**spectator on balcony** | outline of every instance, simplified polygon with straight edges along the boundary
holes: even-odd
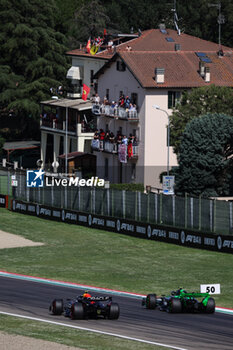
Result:
[[[106,105],[108,104],[108,100],[106,96],[104,96],[103,104]]]
[[[128,145],[128,140],[126,136],[127,135],[124,135],[122,140],[122,144]]]
[[[101,142],[102,141],[105,139],[105,133],[102,128],[101,130],[100,128],[100,134],[99,134]]]
[[[125,108],[128,109],[129,109],[131,101],[129,97],[130,96],[126,96],[125,103]]]
[[[108,142],[110,141],[110,132],[108,131],[106,131],[105,137],[105,141]]]
[[[114,143],[115,137],[113,132],[110,132],[109,137],[109,141],[112,143]]]
[[[115,140],[117,144],[121,144],[122,142],[122,136],[120,132],[118,130],[117,135]]]
[[[138,144],[138,140],[136,136],[135,135],[133,142],[133,146],[137,146]]]
[[[125,104],[125,98],[123,94],[120,96],[119,103],[119,107],[120,107],[124,108]]]
[[[94,135],[94,139],[99,139],[99,134],[98,130],[95,130]]]
[[[112,101],[111,106],[111,108],[115,108],[116,104],[115,101]]]
[[[94,103],[96,104],[100,104],[100,98],[98,94],[99,93],[96,93],[94,99]]]

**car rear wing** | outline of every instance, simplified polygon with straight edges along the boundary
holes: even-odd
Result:
[[[112,297],[110,296],[91,296],[93,297],[89,297],[85,298],[86,300],[95,301],[103,301],[112,300]]]
[[[182,292],[177,296],[186,297],[191,297],[198,298],[200,297],[205,298],[209,296],[209,293],[194,293],[196,292],[190,293],[186,293]]]

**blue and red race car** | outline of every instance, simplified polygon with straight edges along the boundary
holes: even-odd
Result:
[[[111,319],[111,320],[118,319],[120,314],[120,309],[118,304],[112,302],[112,297],[106,296],[91,296],[87,291],[82,295],[78,296],[74,299],[66,299],[65,301],[62,299],[54,299],[50,305],[49,310],[53,315],[59,315],[64,314],[65,317],[69,317],[72,319],[79,319],[96,318],[101,317]]]

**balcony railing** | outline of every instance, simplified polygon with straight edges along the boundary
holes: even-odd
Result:
[[[97,139],[93,139],[95,140],[92,140],[91,146],[93,150],[109,152],[108,153],[118,154],[118,148],[119,144],[115,142],[111,142]],[[133,157],[137,157],[138,155],[138,145],[132,145],[132,152],[130,152],[132,158]],[[128,146],[127,149],[129,146],[128,144]]]
[[[65,132],[66,130],[66,122],[64,121],[57,121],[56,119],[50,120],[41,118],[40,125],[42,127],[59,130]],[[89,125],[79,123],[79,124],[74,123],[70,125],[68,125],[68,132],[75,134],[85,133],[89,133],[93,134],[95,127]]]
[[[138,114],[136,110],[128,110],[124,108],[120,107],[114,107],[114,108],[108,105],[103,105],[93,104],[92,109],[92,113],[96,115],[102,115],[111,117],[118,118],[126,120],[138,120],[139,118]]]

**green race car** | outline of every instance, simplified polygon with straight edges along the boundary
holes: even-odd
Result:
[[[171,295],[158,297],[154,294],[148,294],[146,298],[143,298],[142,303],[148,309],[155,309],[157,306],[161,311],[165,311],[173,313],[189,312],[194,313],[194,312],[213,313],[215,312],[215,300],[207,293],[194,293],[196,292],[189,293],[181,288],[176,291],[172,291]]]

